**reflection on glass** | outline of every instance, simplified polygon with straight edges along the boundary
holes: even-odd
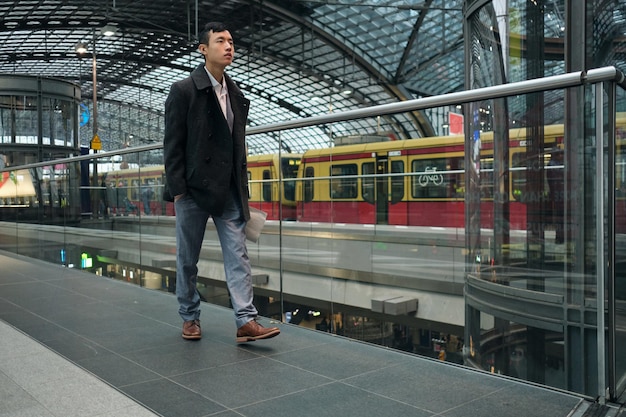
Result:
[[[565,378],[566,374],[564,344],[564,333],[555,331],[550,331],[500,319],[482,312],[480,321],[485,325],[478,340],[472,339],[468,351],[469,359],[492,373],[505,375],[559,388],[566,388]]]

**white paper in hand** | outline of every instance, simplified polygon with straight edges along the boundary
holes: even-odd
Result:
[[[246,238],[248,240],[255,243],[257,242],[265,223],[267,217],[267,213],[256,208],[250,207],[250,220],[247,222],[245,230]]]

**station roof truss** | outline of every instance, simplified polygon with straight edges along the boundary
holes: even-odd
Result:
[[[251,126],[458,91],[464,88],[463,0],[321,0],[317,1],[289,0],[8,0],[0,2],[0,74],[25,74],[63,79],[80,84],[83,101],[90,104],[93,91],[92,70],[95,55],[99,125],[104,151],[121,146],[162,141],[164,102],[171,84],[187,76],[203,59],[197,51],[197,33],[207,21],[223,21],[230,27],[235,41],[235,62],[226,70],[252,102],[248,121]],[[247,139],[251,153],[275,152],[279,142],[288,152],[301,152],[307,149],[332,145],[334,137],[379,134],[402,138],[433,135],[435,131],[423,114],[399,114],[284,132],[279,135],[256,135]],[[86,43],[87,53],[80,55],[75,51],[78,43]],[[111,37],[104,34],[104,27],[115,29]],[[91,138],[81,131],[81,142]]]

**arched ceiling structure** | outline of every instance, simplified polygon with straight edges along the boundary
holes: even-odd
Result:
[[[209,21],[223,21],[231,27],[236,49],[235,62],[227,70],[252,101],[249,124],[257,125],[462,90],[464,86],[462,0],[313,0],[5,0],[0,3],[0,74],[25,74],[63,79],[80,84],[84,103],[91,107],[93,57],[95,53],[98,109],[98,127],[104,150],[112,150],[129,143],[133,145],[162,141],[163,104],[171,84],[184,77],[203,61],[196,49],[198,27]],[[336,136],[384,134],[400,138],[421,136],[436,133],[425,116],[417,113],[335,124],[331,129],[323,127],[282,134],[287,151],[299,152],[312,147],[328,146]],[[248,140],[251,154],[276,150],[276,138],[260,135]],[[86,42],[87,54],[78,55],[75,46]],[[89,142],[90,137],[86,126],[80,141]],[[116,32],[109,37],[104,34],[104,27],[113,28]]]

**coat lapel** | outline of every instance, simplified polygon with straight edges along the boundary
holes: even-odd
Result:
[[[233,114],[233,128],[232,135],[235,140],[240,141],[244,141],[245,131],[245,124],[247,119],[249,108],[249,100],[243,96],[242,92],[231,78],[225,73],[226,84],[228,88],[231,107]],[[221,118],[227,126],[227,122],[221,111],[218,99],[210,80],[203,65],[199,65],[191,74],[191,76],[197,89],[200,90],[207,90],[209,102],[209,108],[211,112],[219,112]],[[218,116],[217,120],[221,119]]]

